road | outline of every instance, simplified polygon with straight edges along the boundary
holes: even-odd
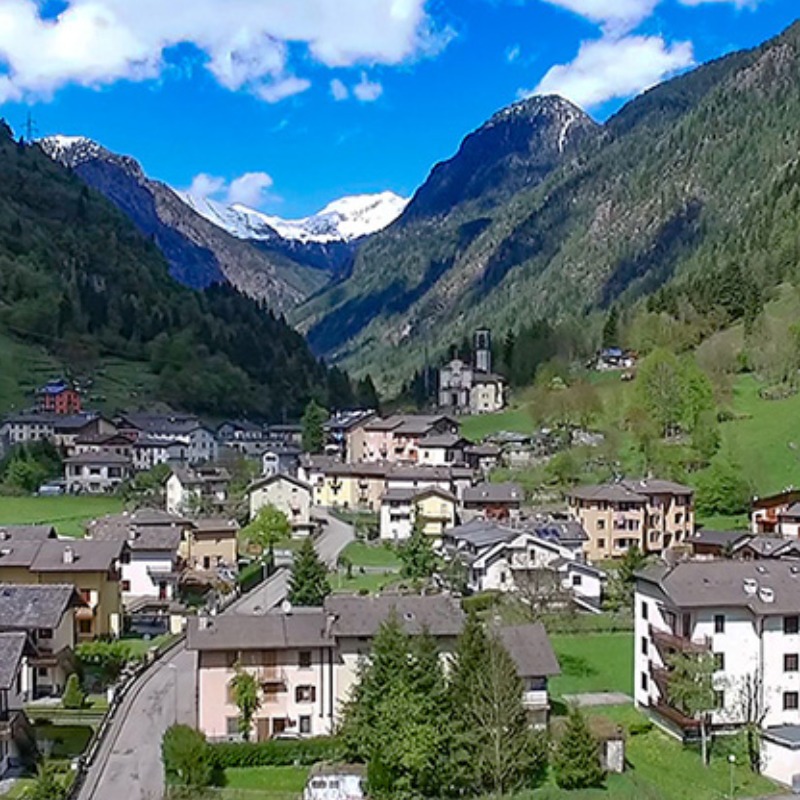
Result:
[[[79,795],[79,800],[162,800],[164,787],[160,750],[162,735],[173,722],[196,725],[196,654],[188,652],[182,643],[161,662],[146,673],[138,684],[125,699],[95,760]],[[288,592],[288,571],[283,568],[252,592],[231,605],[223,614],[261,613],[280,604]],[[354,537],[353,529],[323,511],[316,510],[317,515],[328,521],[316,543],[319,554],[328,566],[335,566],[339,554]]]

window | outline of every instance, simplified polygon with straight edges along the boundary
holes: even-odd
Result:
[[[124,592],[130,591],[131,586],[130,581],[131,580],[123,580],[122,583],[122,591],[126,591]]]
[[[92,632],[92,620],[85,620],[81,619],[83,620],[79,620],[79,633],[83,635],[90,635]]]
[[[312,664],[312,656],[311,651],[299,651],[298,658],[298,664],[299,668],[306,669],[311,668]]]
[[[298,703],[313,703],[316,699],[316,686],[304,685],[302,686],[297,686],[295,690],[295,701]]]
[[[797,672],[800,666],[799,661],[798,654],[784,654],[784,672]]]
[[[48,668],[46,667],[38,667],[37,670],[37,676],[41,678],[47,678],[48,676]]]
[[[600,530],[605,530],[605,520],[601,519],[597,520],[597,529]]]
[[[714,660],[715,670],[720,671],[724,671],[725,667],[725,653],[714,653],[713,656]]]
[[[580,575],[573,575],[572,578],[572,586],[577,587],[582,585],[582,576]]]
[[[784,634],[790,635],[800,633],[800,617],[796,616],[785,616],[783,622]]]
[[[719,709],[723,709],[725,706],[725,694],[723,690],[715,690],[714,694],[715,702],[715,708]]]
[[[37,632],[37,636],[39,640],[48,639],[53,639],[53,629],[44,629],[39,629]]]
[[[311,716],[304,715],[299,717],[299,732],[302,734],[311,734]]]
[[[647,637],[642,637],[641,640],[641,653],[646,656],[648,653],[648,645],[649,645]]]
[[[646,673],[642,671],[640,678],[640,683],[642,691],[648,691],[648,677]]]
[[[788,692],[783,692],[783,710],[798,710],[798,692],[794,691]]]
[[[605,539],[601,538],[597,540],[597,546],[602,549],[605,548]]]
[[[644,620],[648,620],[648,605],[646,601],[642,601],[641,606],[641,615]]]
[[[226,734],[229,736],[237,736],[240,734],[239,723],[239,719],[236,715],[232,717],[226,717]]]
[[[723,634],[725,631],[725,615],[719,614],[714,616],[714,633],[719,634]]]

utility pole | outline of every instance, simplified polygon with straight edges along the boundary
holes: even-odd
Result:
[[[27,114],[26,121],[24,125],[24,140],[29,144],[33,143],[35,135],[38,133],[38,127],[35,122],[30,109]]]

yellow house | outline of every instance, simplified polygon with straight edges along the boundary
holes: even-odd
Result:
[[[437,541],[441,540],[444,531],[455,526],[457,519],[457,498],[450,492],[435,486],[420,489],[395,488],[387,490],[382,498],[380,520],[380,537],[384,540],[397,542],[410,538],[416,520],[420,520],[425,533]]]
[[[326,470],[315,474],[311,482],[313,490],[315,505],[328,507],[357,508],[378,511],[384,490],[388,466],[373,464],[332,464]]]
[[[181,544],[179,553],[190,569],[209,571],[221,566],[236,568],[238,557],[238,539],[239,525],[235,520],[211,518],[194,520]]]
[[[119,560],[126,545],[124,541],[65,540],[47,539],[42,541],[21,540],[5,542],[0,549],[0,583],[27,584],[68,584],[74,586],[85,605],[75,609],[78,639],[84,641],[97,637],[119,635],[122,621],[122,602]]]

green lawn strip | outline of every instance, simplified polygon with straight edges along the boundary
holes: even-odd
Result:
[[[0,497],[0,524],[52,524],[60,534],[77,537],[83,536],[86,522],[97,517],[122,511],[124,506],[121,500],[115,497],[77,497],[73,496],[39,497],[28,496],[20,497]]]
[[[396,573],[368,573],[362,574],[354,573],[351,579],[346,578],[343,572],[330,576],[330,582],[334,593],[357,593],[364,590],[370,593],[375,593],[399,581],[401,577]]]
[[[123,637],[122,640],[129,648],[133,658],[137,658],[142,657],[153,648],[157,648],[166,643],[173,637],[172,634],[163,634],[154,637],[148,640],[141,637]]]
[[[269,767],[226,768],[224,772],[225,782],[225,787],[229,789],[256,789],[268,792],[302,792],[310,770],[306,767],[283,766]]]
[[[629,695],[633,692],[633,634],[622,633],[570,634],[554,634],[549,637],[560,664],[561,674],[550,681],[550,693],[555,697],[571,694],[594,692],[622,692]]]
[[[464,437],[472,441],[479,441],[489,435],[505,431],[531,434],[535,426],[526,406],[520,406],[500,413],[464,417],[460,419],[462,425],[461,432]]]
[[[396,552],[384,544],[379,543],[373,544],[355,541],[347,545],[341,555],[348,557],[355,568],[360,566],[393,569],[400,569],[401,563]]]

